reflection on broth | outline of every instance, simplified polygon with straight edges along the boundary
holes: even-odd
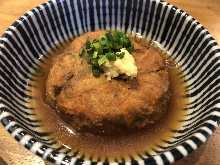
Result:
[[[48,75],[53,64],[57,57],[70,53],[71,54],[73,43],[70,43],[63,48],[52,52],[50,58],[46,59],[44,64],[42,64],[35,82],[31,82],[33,86],[30,89],[33,98],[29,106],[34,107],[38,118],[41,119],[44,126],[44,131],[52,132],[52,136],[61,144],[65,145],[73,149],[73,151],[78,151],[83,154],[88,158],[93,157],[93,159],[97,159],[101,158],[103,160],[107,157],[120,159],[122,157],[128,158],[131,155],[136,155],[139,153],[147,152],[151,153],[151,149],[155,147],[158,144],[163,145],[161,140],[168,139],[174,135],[174,133],[170,131],[176,129],[182,126],[180,120],[184,119],[185,112],[183,109],[187,102],[186,98],[184,98],[185,92],[184,83],[182,79],[180,79],[181,71],[175,63],[170,60],[166,60],[168,65],[170,96],[167,110],[160,119],[155,122],[154,124],[136,131],[128,131],[122,134],[117,134],[119,133],[104,136],[88,132],[78,132],[76,129],[64,122],[51,106],[50,106],[44,101],[46,100],[45,95],[46,89],[45,85],[48,78]],[[146,49],[153,46],[155,44],[150,44],[142,39],[133,38],[134,41],[145,45]],[[166,59],[166,55],[156,46],[153,50],[161,52],[161,56]]]

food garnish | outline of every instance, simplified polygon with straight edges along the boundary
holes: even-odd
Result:
[[[124,33],[120,31],[109,31],[103,36],[98,39],[96,39],[92,41],[88,40],[83,48],[81,49],[80,56],[86,59],[89,65],[90,64],[91,66],[93,75],[97,77],[98,77],[103,73],[106,75],[108,80],[110,80],[121,75],[125,75],[130,78],[136,77],[137,75],[137,66],[136,66],[134,57],[130,54],[134,51],[134,47],[131,41],[128,36]]]

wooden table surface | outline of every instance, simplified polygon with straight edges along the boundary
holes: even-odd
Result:
[[[201,22],[209,31],[220,44],[220,0],[167,0],[171,3],[183,9],[189,13]],[[10,136],[4,129],[0,124],[0,165],[8,164],[9,165],[42,165],[49,164],[44,162],[44,161],[23,148],[13,140]],[[177,165],[220,165],[220,127],[215,133],[209,140],[207,144],[203,145],[200,149],[192,154],[188,157],[174,164]],[[0,0],[0,34],[2,34],[9,25],[26,11],[36,6],[41,3],[45,2],[45,0]]]

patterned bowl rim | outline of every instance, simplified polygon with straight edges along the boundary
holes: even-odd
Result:
[[[33,153],[46,160],[52,163],[55,163],[59,165],[74,165],[72,164],[80,165],[84,164],[86,165],[93,164],[106,165],[111,164],[111,165],[133,164],[137,164],[144,165],[142,164],[157,165],[170,164],[187,156],[201,145],[207,141],[208,139],[214,132],[219,125],[220,121],[220,101],[216,107],[217,110],[213,111],[212,115],[216,118],[208,121],[209,127],[202,126],[203,132],[198,132],[193,133],[191,137],[175,147],[159,154],[145,158],[140,159],[135,161],[132,157],[130,161],[118,162],[117,161],[113,162],[104,162],[100,161],[94,162],[90,162],[89,160],[85,160],[81,157],[71,157],[64,154],[65,153],[58,152],[37,140],[31,135],[27,133],[25,134],[25,138],[19,140],[17,132],[26,131],[22,127],[18,127],[12,132],[8,129],[17,123],[14,118],[13,115],[8,112],[3,108],[5,107],[0,98],[0,119],[1,123],[5,129],[14,139],[27,149]],[[9,27],[16,29],[21,23],[15,22],[18,21],[23,22],[19,19],[23,17],[27,18],[31,16],[27,14],[33,11],[31,9],[22,14],[24,15],[20,17]],[[171,5],[175,9],[179,9],[179,12],[184,13],[187,17],[191,17],[188,13],[169,3],[163,0],[150,0],[165,4],[166,6]],[[48,6],[49,2],[58,3],[57,1],[53,0],[49,0],[49,1],[41,4],[35,7],[36,8],[42,6]],[[1,43],[0,44],[2,46],[4,42],[5,31],[0,38]],[[199,25],[203,27],[197,20],[192,17]],[[0,48],[0,54],[3,54]]]

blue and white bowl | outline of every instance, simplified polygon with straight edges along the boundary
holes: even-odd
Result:
[[[196,20],[185,12],[166,2],[158,0],[51,0],[27,12],[12,24],[5,32],[0,39],[0,121],[7,131],[20,143],[26,148],[42,158],[59,165],[79,165],[86,164],[113,165],[136,164],[158,165],[169,164],[188,155],[202,144],[206,142],[208,138],[215,130],[220,120],[220,50],[216,42],[205,28]],[[33,77],[35,72],[40,66],[44,59],[51,55],[47,53],[61,44],[69,41],[73,38],[89,31],[99,30],[97,29],[119,29],[128,32],[135,32],[139,33],[146,38],[156,41],[167,51],[171,58],[179,64],[185,78],[187,94],[189,101],[186,108],[187,114],[186,118],[183,122],[182,127],[178,129],[173,137],[163,142],[163,145],[159,145],[154,150],[154,154],[145,153],[141,154],[137,157],[132,157],[128,160],[123,159],[110,162],[108,158],[104,161],[96,161],[91,159],[87,159],[78,153],[71,154],[71,149],[67,149],[59,146],[54,138],[50,137],[50,133],[38,131],[42,125],[40,120],[35,118],[35,110],[25,105],[32,97],[27,94],[27,80],[34,81]]]

